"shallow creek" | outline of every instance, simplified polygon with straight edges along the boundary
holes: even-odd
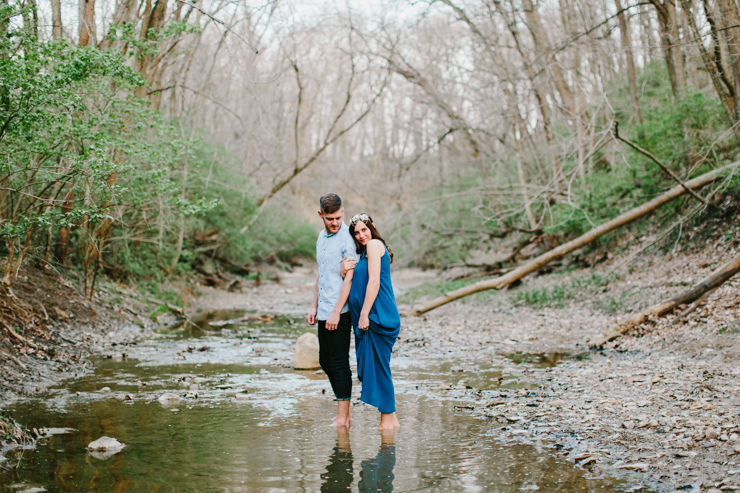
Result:
[[[498,438],[499,423],[467,414],[464,400],[448,398],[439,388],[458,384],[461,379],[474,388],[509,385],[524,388],[528,384],[508,379],[501,367],[450,371],[463,363],[436,355],[393,358],[393,370],[401,428],[395,436],[377,432],[378,412],[354,399],[352,409],[354,421],[348,433],[339,433],[329,426],[335,408],[328,381],[321,371],[296,371],[290,368],[296,337],[310,329],[299,318],[245,317],[243,312],[226,311],[205,314],[188,326],[174,328],[160,338],[112,348],[109,355],[96,361],[96,372],[13,406],[15,419],[30,426],[50,428],[51,437],[41,440],[35,450],[26,451],[17,469],[0,476],[0,491],[256,491],[260,492],[297,491],[540,491],[627,490],[630,485],[612,479],[591,478],[587,472],[557,456],[557,450],[543,445],[506,442]],[[85,450],[88,443],[102,436],[115,437],[127,446],[110,457]],[[164,405],[156,399],[167,391],[181,396],[181,401]],[[360,385],[356,382],[352,396],[359,397]]]

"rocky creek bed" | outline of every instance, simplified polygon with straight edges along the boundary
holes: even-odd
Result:
[[[593,301],[572,301],[562,308],[533,308],[514,304],[505,298],[475,298],[445,306],[422,317],[404,317],[402,332],[393,354],[396,360],[434,358],[455,362],[447,369],[450,379],[424,380],[420,388],[429,395],[457,402],[454,410],[468,414],[470,419],[492,422],[496,440],[555,448],[560,456],[593,477],[627,477],[633,489],[644,488],[657,491],[697,490],[740,491],[740,345],[737,328],[740,294],[737,281],[731,281],[711,295],[705,304],[680,323],[668,319],[640,327],[598,352],[589,350],[588,340],[614,323],[620,315],[609,315],[593,307]],[[267,283],[235,293],[206,289],[189,310],[248,310],[262,313],[290,315],[299,323],[311,299],[314,273],[307,267],[282,277],[282,283]],[[58,330],[79,355],[80,365],[61,367],[42,362],[54,371],[40,372],[36,382],[48,383],[90,370],[84,359],[87,354],[103,354],[122,359],[128,343],[158,337],[157,332],[173,321],[162,320],[159,326],[144,320],[145,328],[125,322],[111,322],[101,328]],[[634,272],[610,286],[610,293],[631,292],[643,305],[665,297],[671,285],[681,286],[690,281],[680,268],[687,260],[676,257],[662,272]],[[25,377],[19,365],[7,360],[3,372],[5,403],[23,396],[15,388],[27,394],[42,387]],[[436,274],[400,270],[393,279],[400,292],[420,283],[434,281]],[[20,363],[36,369],[33,353],[16,355]],[[289,357],[282,355],[269,364],[289,366]],[[562,276],[536,280],[542,284],[563,282]],[[714,265],[709,257],[702,268],[710,271]],[[182,359],[192,357],[184,346]],[[14,381],[23,382],[21,387],[12,387]]]

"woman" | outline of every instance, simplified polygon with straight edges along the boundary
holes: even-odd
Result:
[[[364,212],[351,217],[350,232],[355,242],[360,259],[354,267],[352,261],[344,261],[343,270],[355,269],[349,297],[349,307],[353,325],[355,329],[355,339],[358,377],[362,383],[361,401],[378,408],[381,414],[379,430],[391,429],[401,426],[396,415],[394,389],[391,377],[390,364],[391,351],[399,334],[400,326],[400,317],[395,301],[390,274],[390,265],[394,256],[378,232],[371,218]]]

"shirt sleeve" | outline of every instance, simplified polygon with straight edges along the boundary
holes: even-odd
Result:
[[[347,258],[354,259],[355,261],[359,260],[359,256],[356,252],[356,246],[354,241],[348,232],[345,238],[345,243],[342,249],[343,259],[346,255]]]

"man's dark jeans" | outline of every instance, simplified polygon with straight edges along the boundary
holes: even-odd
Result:
[[[329,378],[332,388],[337,399],[351,399],[352,377],[349,362],[349,350],[352,330],[350,312],[341,314],[337,330],[326,330],[326,321],[318,321],[319,355],[319,361],[322,368]]]

